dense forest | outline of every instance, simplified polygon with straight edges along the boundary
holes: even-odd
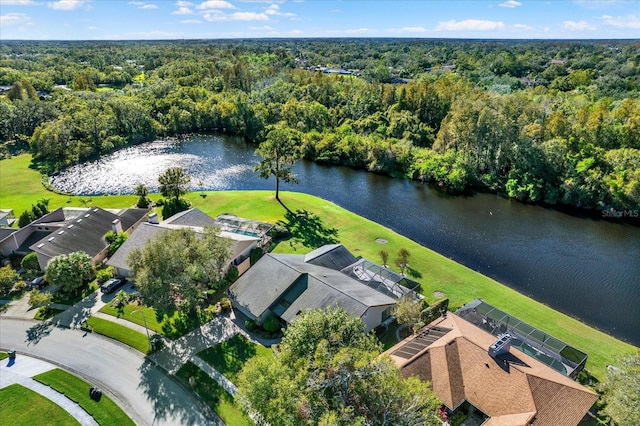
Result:
[[[490,41],[373,39],[301,40],[269,40],[118,42],[0,42],[0,129],[1,155],[28,149],[42,169],[49,173],[130,144],[193,132],[222,132],[239,135],[258,145],[274,126],[295,133],[305,158],[317,162],[346,165],[395,176],[405,176],[430,182],[450,192],[462,192],[477,189],[499,192],[521,201],[593,209],[637,210],[640,205],[640,41]]]

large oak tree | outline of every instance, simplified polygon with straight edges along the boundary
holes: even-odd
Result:
[[[394,363],[387,357],[380,357],[381,347],[374,335],[364,333],[364,322],[340,308],[327,309],[303,312],[286,330],[275,359],[254,358],[245,365],[239,376],[239,400],[246,410],[257,415],[260,424],[297,425],[325,424],[338,425],[437,425],[441,423],[435,415],[435,411],[439,404],[428,384],[415,378],[403,379]]]
[[[205,227],[201,235],[190,229],[171,229],[163,230],[153,239],[147,242],[143,249],[133,249],[128,258],[128,262],[144,303],[161,311],[177,308],[186,312],[195,307],[197,302],[199,293],[210,288],[216,289],[224,279],[225,267],[231,255],[230,240],[218,237],[216,227]]]

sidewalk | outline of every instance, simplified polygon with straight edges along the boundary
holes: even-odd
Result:
[[[169,341],[165,340],[166,347],[148,356],[151,360],[171,374],[175,374],[176,371],[196,354],[201,351],[229,339],[240,332],[239,328],[226,317],[216,317],[215,319],[205,324],[182,337],[174,341]]]
[[[32,379],[33,376],[40,374],[58,367],[44,361],[24,355],[18,354],[16,360],[5,359],[0,362],[0,389],[14,384],[18,384],[34,391],[55,403],[65,410],[81,424],[89,426],[98,426],[98,424],[93,418],[76,403],[72,401],[62,394]]]

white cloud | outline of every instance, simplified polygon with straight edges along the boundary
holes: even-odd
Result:
[[[153,4],[148,4],[144,2],[138,1],[130,1],[129,4],[135,6],[139,9],[148,10],[158,9],[158,6]]]
[[[31,22],[31,18],[27,15],[23,13],[9,13],[4,15],[0,15],[0,24],[4,26],[5,25],[13,25],[26,24]]]
[[[171,13],[174,15],[188,15],[193,14],[193,11],[187,7],[186,7],[182,6],[184,7],[179,7],[179,9]]]
[[[192,19],[190,20],[184,20],[180,21],[180,23],[185,24],[200,24],[203,22],[201,21],[196,19]]]
[[[55,10],[63,10],[65,11],[76,10],[83,7],[89,1],[81,0],[61,0],[54,2],[49,2],[48,7]]]
[[[88,30],[93,30],[91,31],[95,30],[97,30],[100,28],[93,26],[87,27]]]
[[[215,11],[206,12],[203,16],[206,20],[211,22],[234,21],[265,21],[269,20],[269,16],[263,13],[245,12],[237,12],[230,14],[225,14],[217,10],[213,10]]]
[[[603,15],[601,18],[604,23],[611,26],[618,28],[629,29],[640,29],[640,20],[637,16],[633,15],[613,17],[608,15]]]
[[[364,27],[360,28],[354,29],[349,29],[342,31],[346,34],[362,34],[367,33],[371,31],[371,29]]]
[[[204,2],[197,6],[197,9],[203,10],[216,9],[235,9],[235,7],[230,3],[226,1],[222,0],[210,0]]]
[[[276,30],[274,28],[267,25],[263,26],[257,27],[249,27],[250,30],[257,31],[272,31]]]
[[[508,0],[504,2],[499,4],[499,6],[507,8],[515,8],[522,5],[523,4],[515,0]]]
[[[529,31],[534,29],[535,28],[525,24],[514,24],[513,27],[514,29],[519,30],[524,30]]]
[[[286,13],[280,12],[280,7],[276,4],[271,4],[270,6],[265,9],[265,14],[270,15],[274,15],[288,17],[292,17],[296,16],[295,14],[291,13]]]
[[[422,33],[427,31],[424,27],[404,27],[402,28],[392,28],[387,30],[388,32],[395,33]]]
[[[585,21],[578,21],[580,22],[572,21],[564,21],[563,26],[566,30],[575,31],[595,30],[596,28],[590,24]]]
[[[31,0],[0,0],[0,5],[5,6],[5,5],[18,6],[25,6],[36,5],[35,1]]]
[[[461,21],[452,20],[439,22],[435,29],[438,31],[487,31],[505,28],[505,23],[498,21],[481,20],[471,19],[467,20]]]
[[[293,30],[289,31],[289,33],[291,36],[300,36],[304,34],[305,33],[301,30]]]
[[[267,15],[263,13],[245,12],[237,12],[230,15],[231,20],[248,21],[265,21],[269,19]]]

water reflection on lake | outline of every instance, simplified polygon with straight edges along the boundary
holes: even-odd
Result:
[[[640,228],[626,224],[574,217],[557,211],[506,200],[496,195],[480,194],[469,197],[450,197],[417,182],[391,178],[341,167],[326,167],[302,161],[294,169],[300,181],[299,185],[282,185],[282,189],[305,192],[319,196],[388,227],[544,303],[640,346]],[[140,182],[157,192],[157,177],[170,167],[183,167],[191,177],[192,190],[255,189],[274,189],[274,180],[261,180],[253,170],[259,159],[253,154],[255,147],[238,138],[214,136],[192,136],[182,140],[157,141],[121,150],[97,161],[75,166],[53,178],[53,186],[64,191],[83,195],[132,193]]]

